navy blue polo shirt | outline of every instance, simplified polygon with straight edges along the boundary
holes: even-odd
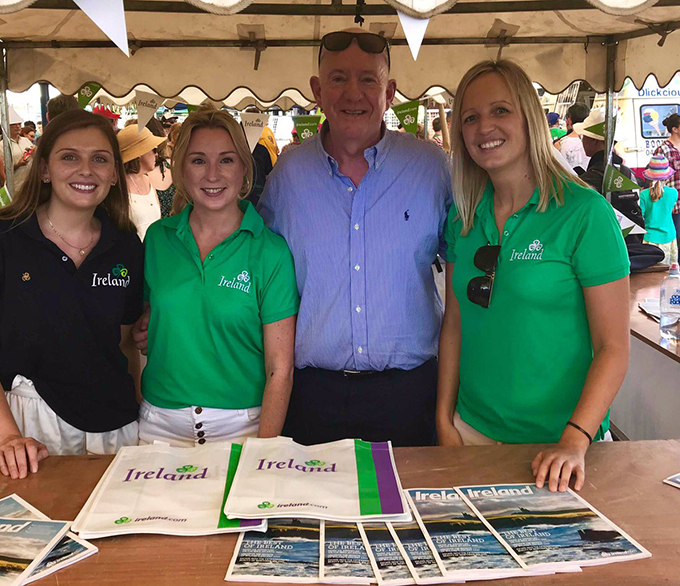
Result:
[[[36,390],[57,415],[74,427],[87,432],[103,432],[117,429],[136,420],[138,408],[132,379],[127,370],[127,361],[119,346],[121,325],[133,324],[143,311],[143,247],[136,233],[122,233],[101,208],[95,213],[102,226],[100,240],[78,269],[57,245],[44,236],[34,215],[24,222],[0,221],[0,380],[5,390],[9,390],[15,375],[21,374],[34,382]]]

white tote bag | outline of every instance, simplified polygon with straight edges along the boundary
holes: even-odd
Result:
[[[251,530],[266,531],[266,521],[227,519],[222,512],[224,501],[233,480],[241,450],[239,444],[217,443],[191,448],[171,447],[165,444],[125,447],[119,451],[73,524],[73,530],[85,538],[95,538],[121,534],[152,533],[175,535],[203,535]]]
[[[372,443],[350,439],[312,446],[301,446],[289,438],[279,437],[270,439],[248,438],[244,445],[236,475],[225,505],[225,513],[229,519],[278,518],[292,517],[345,521],[382,520],[411,520],[411,514],[403,493],[395,465],[390,443]]]

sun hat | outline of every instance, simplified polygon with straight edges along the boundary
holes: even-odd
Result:
[[[664,155],[660,154],[652,156],[647,168],[643,170],[643,174],[646,179],[653,181],[659,181],[668,179],[674,175],[675,170],[671,168],[667,159]]]
[[[114,120],[118,120],[121,116],[103,105],[94,105],[92,112],[95,114],[100,115],[109,119]]]
[[[123,163],[126,163],[141,156],[157,147],[168,139],[166,137],[158,137],[154,135],[145,127],[138,132],[138,124],[133,124],[120,130],[117,135]]]
[[[604,141],[604,126],[603,129],[602,135],[596,133],[588,129],[599,124],[605,124],[605,109],[593,109],[583,122],[573,124],[573,130],[578,134],[597,140]]]

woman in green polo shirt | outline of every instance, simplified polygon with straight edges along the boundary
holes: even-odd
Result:
[[[452,116],[453,186],[455,205],[447,218],[447,276],[446,309],[440,340],[437,421],[439,441],[446,445],[497,443],[553,443],[557,445],[540,452],[531,465],[539,488],[547,478],[550,490],[565,490],[573,474],[577,491],[584,485],[584,456],[592,439],[602,439],[609,429],[608,411],[627,369],[629,337],[628,279],[629,261],[621,232],[610,203],[560,166],[554,157],[540,101],[527,75],[515,63],[486,61],[475,66],[461,79]]]
[[[145,297],[151,308],[148,330],[148,362],[142,377],[143,402],[140,407],[140,444],[161,440],[179,446],[191,446],[209,441],[232,441],[249,435],[276,436],[282,431],[292,384],[295,322],[299,301],[292,257],[284,239],[269,230],[251,204],[243,200],[252,185],[253,163],[243,129],[227,112],[203,108],[191,114],[183,124],[173,150],[172,173],[177,192],[173,204],[175,214],[150,225],[145,240]]]

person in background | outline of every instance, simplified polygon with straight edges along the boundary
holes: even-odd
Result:
[[[442,126],[442,122],[440,117],[435,117],[432,122],[433,135],[431,141],[443,148]]]
[[[561,128],[560,127],[560,119],[559,115],[555,112],[549,112],[547,115],[547,120],[550,131],[551,137],[553,144],[554,144],[567,134],[567,131]]]
[[[440,338],[437,425],[439,443],[452,446],[506,443],[553,443],[534,458],[531,466],[539,489],[547,481],[550,490],[566,491],[573,474],[577,491],[585,484],[585,454],[592,441],[610,437],[608,410],[624,378],[628,365],[629,329],[628,255],[614,211],[608,201],[566,171],[554,156],[544,113],[530,78],[514,61],[484,61],[472,67],[463,77],[456,91],[452,121],[452,170],[454,203],[447,219],[447,282],[445,315]]]
[[[672,217],[672,211],[678,199],[678,190],[665,184],[675,173],[668,161],[661,153],[652,157],[647,167],[643,172],[644,177],[651,182],[650,188],[640,191],[640,205],[645,223],[646,233],[642,242],[652,244],[663,250],[665,256],[662,262],[669,265],[678,262],[677,232]]]
[[[172,170],[177,190],[174,205],[175,214],[150,226],[145,243],[146,295],[151,308],[148,329],[148,362],[143,375],[143,402],[140,409],[140,443],[145,444],[158,440],[189,447],[215,441],[238,441],[245,436],[274,437],[281,434],[292,384],[295,321],[299,300],[292,257],[284,239],[271,232],[250,203],[242,200],[249,193],[253,175],[251,154],[242,128],[228,112],[206,107],[191,113],[183,124],[174,147]]]
[[[573,125],[582,122],[588,117],[590,110],[584,103],[574,103],[567,111],[565,118],[567,133],[556,145],[572,169],[578,174],[582,173],[588,168],[589,158],[584,150],[580,137],[574,130]]]
[[[47,104],[47,119],[49,124],[55,117],[64,112],[71,110],[78,110],[79,108],[78,102],[76,98],[70,95],[61,94],[50,99]]]
[[[680,194],[680,151],[680,115],[676,113],[672,113],[662,121],[670,136],[654,151],[654,155],[661,154],[665,156],[671,167],[675,172],[668,180],[667,185],[679,191]],[[680,251],[680,195],[672,211],[672,218],[676,231],[676,246]]]
[[[171,159],[174,147],[178,136],[181,129],[182,124],[176,121],[170,128],[167,135],[168,137],[167,148],[168,152],[167,154],[169,159]]]
[[[171,213],[173,200],[175,192],[175,187],[173,181],[167,152],[169,149],[168,144],[169,140],[161,144],[156,149],[156,164],[154,168],[148,175],[155,190],[158,198],[161,212],[161,217],[168,217]],[[150,130],[154,136],[162,138],[166,137],[165,131],[161,122],[157,118],[153,117],[147,123],[146,128]]]
[[[33,143],[27,138],[21,136],[22,125],[23,120],[10,105],[9,110],[9,121],[10,143],[13,161],[14,179],[14,192],[18,192],[22,184],[27,177],[34,148]],[[0,153],[4,154],[4,150],[3,139],[0,139]]]
[[[31,144],[35,144],[36,132],[35,128],[28,126],[24,126],[20,132],[20,136],[29,140]]]
[[[162,116],[161,121],[167,136],[172,126],[178,122],[178,117],[171,109],[166,109]]]
[[[155,190],[148,175],[156,167],[156,148],[167,140],[166,137],[156,137],[145,127],[138,133],[138,126],[134,124],[121,129],[117,135],[125,171],[125,177],[130,198],[131,218],[137,229],[139,237],[143,241],[147,230],[150,225],[161,217],[160,204]]]
[[[291,133],[291,141],[283,147],[280,154],[282,155],[289,150],[291,150],[297,146],[301,144],[297,131],[294,128]]]
[[[54,117],[39,142],[27,180],[9,205],[0,210],[0,295],[4,301],[0,310],[0,379],[3,391],[0,400],[0,473],[18,479],[38,470],[39,462],[49,455],[113,454],[122,446],[137,445],[137,392],[139,380],[139,354],[131,343],[131,327],[143,311],[143,249],[129,216],[129,203],[118,144],[108,121],[82,110],[72,110]]]
[[[99,104],[94,106],[92,111],[94,114],[102,116],[110,121],[113,129],[117,132],[119,128],[119,123],[120,115],[110,109],[102,104]]]
[[[271,172],[273,168],[273,164],[270,151],[262,142],[258,141],[252,153],[254,164],[254,169],[253,186],[250,192],[247,196],[247,200],[251,202],[254,206],[257,206],[268,176]]]

